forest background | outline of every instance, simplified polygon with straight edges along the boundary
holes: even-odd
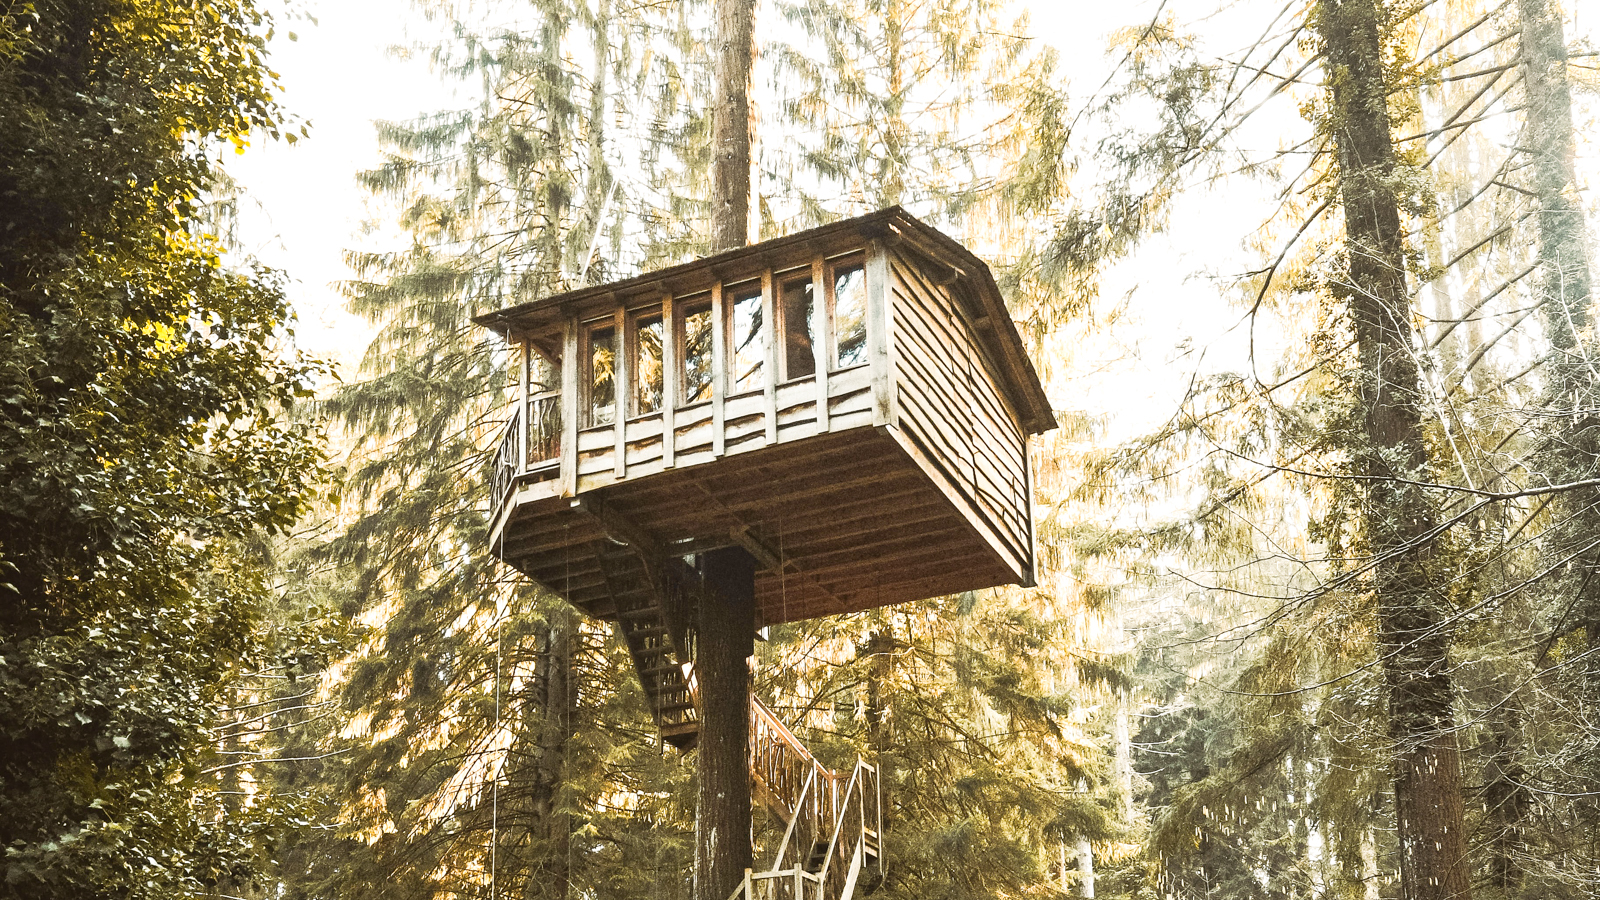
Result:
[[[1037,448],[1042,588],[983,592],[781,630],[759,648],[758,691],[829,761],[874,754],[891,774],[888,897],[1109,896],[1232,897],[1591,897],[1600,892],[1600,666],[1593,511],[1595,410],[1589,278],[1594,65],[1583,12],[1539,2],[1155,6],[1076,30],[1072,51],[1056,55],[1002,3],[804,2],[760,7],[761,229],[765,236],[897,202],[970,244],[995,266],[1064,424]],[[709,10],[693,4],[440,2],[421,9],[412,56],[443,84],[418,116],[397,105],[377,130],[383,155],[358,175],[372,228],[353,245],[341,298],[366,325],[302,341],[315,349],[368,345],[296,415],[325,432],[327,476],[299,531],[274,538],[289,510],[242,520],[257,648],[220,673],[184,726],[193,767],[133,790],[112,778],[129,746],[103,734],[109,768],[76,756],[70,788],[97,828],[9,835],[6,890],[242,897],[687,897],[691,766],[655,740],[625,659],[608,634],[500,570],[483,551],[486,458],[505,414],[506,359],[468,314],[695,255],[706,241]],[[234,246],[233,270],[270,255],[250,198],[295,196],[232,161],[193,220]],[[244,823],[147,847],[150,865],[61,868],[61,853],[121,862],[125,848],[94,856],[128,809],[168,825],[184,819],[182,791],[206,797],[206,821]],[[1381,177],[1366,177],[1358,131],[1388,148]],[[323,299],[289,290],[305,321],[336,322]],[[1374,431],[1371,408],[1399,409],[1398,439]],[[301,8],[279,11],[278,31],[314,35]],[[1363,281],[1369,256],[1403,277]],[[1370,232],[1348,210],[1385,209]],[[1431,856],[1417,836],[1450,833]],[[329,220],[325,203],[287,200]]]

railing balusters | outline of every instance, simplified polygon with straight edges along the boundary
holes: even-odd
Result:
[[[881,863],[882,841],[881,787],[877,768],[859,759],[841,792],[841,775],[822,766],[768,707],[752,696],[750,768],[790,820],[770,870],[751,873],[735,896],[736,900],[838,900],[848,881],[850,865],[858,851],[865,857],[869,830],[874,831],[872,853]],[[822,871],[814,873],[804,870],[813,848],[821,840],[826,842]]]

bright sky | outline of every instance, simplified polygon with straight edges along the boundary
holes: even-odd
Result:
[[[355,173],[379,161],[374,120],[402,120],[448,106],[451,94],[428,70],[426,58],[397,58],[390,49],[426,41],[430,27],[406,0],[301,0],[317,22],[280,20],[270,58],[284,85],[283,102],[296,115],[312,124],[311,138],[292,145],[265,140],[227,165],[251,194],[241,213],[244,249],[265,264],[288,271],[292,281],[291,297],[300,316],[299,343],[311,352],[338,360],[348,375],[368,340],[361,322],[345,313],[334,284],[350,276],[342,257],[347,248],[371,246],[382,238],[360,233],[368,215],[367,192],[355,182]],[[1145,3],[1099,6],[1100,25],[1084,4],[1031,0],[1020,5],[1030,10],[1035,32],[1056,46],[1077,80],[1104,80],[1102,50],[1108,31],[1145,12]]]

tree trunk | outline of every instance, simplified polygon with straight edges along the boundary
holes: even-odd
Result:
[[[1568,60],[1560,11],[1551,0],[1518,0],[1521,31],[1521,54],[1527,97],[1527,146],[1539,208],[1541,287],[1549,337],[1555,352],[1549,377],[1554,388],[1570,390],[1588,381],[1588,367],[1581,352],[1591,324],[1592,281],[1584,213],[1578,193],[1575,166],[1575,140],[1567,68]],[[1571,393],[1560,399],[1572,402]]]
[[[752,865],[751,824],[752,815],[748,749],[750,720],[750,659],[754,649],[754,558],[741,548],[730,548],[703,554],[700,564],[704,586],[699,603],[695,671],[699,686],[701,718],[699,744],[693,900],[726,900]]]
[[[543,705],[537,732],[537,757],[534,768],[530,822],[531,852],[523,895],[530,900],[565,900],[569,895],[571,817],[561,811],[560,793],[565,782],[566,762],[576,697],[571,683],[574,649],[577,637],[575,615],[571,608],[562,605],[552,609],[547,641],[536,663],[536,700]]]
[[[904,55],[905,11],[902,0],[888,0],[884,18],[888,76],[888,96],[885,109],[887,121],[884,125],[884,159],[879,162],[883,171],[881,203],[886,206],[901,204],[904,192],[904,159],[907,130],[903,112],[905,91]]]
[[[1593,284],[1587,228],[1575,168],[1575,138],[1563,21],[1555,0],[1518,0],[1521,57],[1527,102],[1525,146],[1539,211],[1539,297],[1550,342],[1545,407],[1549,424],[1541,468],[1556,483],[1593,479],[1599,471],[1600,403],[1589,361],[1597,349],[1593,331]],[[1572,609],[1575,616],[1553,624],[1561,630],[1582,628],[1591,651],[1600,645],[1600,553],[1591,546],[1600,523],[1600,492],[1588,487],[1558,499],[1547,557],[1552,560],[1571,559],[1572,564],[1557,594],[1556,610]],[[1591,753],[1569,784],[1582,827],[1592,833],[1600,828],[1600,806],[1593,797],[1600,788],[1600,764]],[[1580,672],[1579,698],[1585,722],[1593,722],[1600,705],[1600,666],[1591,658]]]
[[[1510,898],[1518,895],[1525,879],[1524,856],[1526,849],[1525,834],[1534,799],[1526,786],[1527,773],[1521,765],[1519,749],[1523,724],[1518,699],[1514,694],[1491,712],[1486,742],[1488,753],[1484,773],[1485,841],[1489,864],[1489,883],[1500,897]]]
[[[1095,900],[1095,871],[1094,866],[1092,844],[1088,838],[1080,836],[1076,843],[1076,853],[1079,879],[1078,884],[1078,896],[1084,900]]]
[[[1447,663],[1450,635],[1444,619],[1446,599],[1433,582],[1431,533],[1435,524],[1434,504],[1417,482],[1429,480],[1422,413],[1424,401],[1414,348],[1399,203],[1394,188],[1395,158],[1388,112],[1383,50],[1384,10],[1373,0],[1322,0],[1314,17],[1325,55],[1332,102],[1330,118],[1338,155],[1350,282],[1342,287],[1354,327],[1359,357],[1361,433],[1352,456],[1366,486],[1363,520],[1372,559],[1389,719],[1403,900],[1466,900],[1471,896],[1463,817],[1461,764],[1453,717],[1453,691]]]
[[[713,119],[713,170],[712,253],[747,245],[751,234],[751,160],[752,126],[749,93],[754,61],[754,0],[716,0],[715,13],[716,18],[714,72],[716,98]]]
[[[695,668],[701,703],[693,900],[726,900],[752,864],[751,801],[748,750],[750,719],[749,657],[753,654],[755,561],[745,550],[730,547],[703,555],[700,565],[705,587],[699,604]],[[718,252],[747,245],[751,232],[751,121],[749,95],[754,56],[754,0],[716,0],[714,76],[716,87],[713,132],[712,252]]]

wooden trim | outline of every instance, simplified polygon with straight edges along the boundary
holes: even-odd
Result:
[[[628,417],[632,391],[629,377],[631,366],[631,344],[630,325],[625,307],[619,304],[613,314],[613,385],[614,475],[619,480],[626,477],[626,422]]]
[[[676,319],[676,310],[673,296],[668,292],[661,299],[663,330],[662,353],[662,374],[663,384],[662,407],[662,465],[664,469],[675,468],[675,446],[676,442],[675,413],[678,402],[682,349],[681,345],[682,331]]]
[[[563,399],[562,404],[562,432],[560,462],[560,474],[561,496],[575,497],[577,485],[578,443],[579,419],[586,392],[580,390],[580,368],[585,362],[579,350],[580,324],[577,315],[570,315],[564,324],[562,372]]]
[[[896,425],[898,420],[895,399],[895,373],[893,369],[892,342],[892,314],[889,293],[889,279],[887,251],[882,240],[874,239],[868,244],[865,268],[867,299],[867,357],[872,371],[874,406],[874,425],[880,427]]]
[[[813,336],[814,376],[816,383],[816,420],[818,433],[825,433],[831,430],[829,414],[829,381],[832,332],[830,311],[831,307],[831,287],[826,285],[827,266],[823,257],[819,254],[812,260],[811,273],[813,288],[812,326]]]
[[[520,422],[519,433],[516,439],[518,447],[517,459],[513,468],[514,474],[520,474],[526,470],[529,449],[528,436],[531,424],[529,417],[531,354],[533,352],[529,341],[525,340],[519,344],[519,392],[518,415],[513,417],[513,421]]]
[[[725,385],[727,380],[727,329],[725,321],[723,284],[719,281],[713,284],[711,291],[712,355],[711,385],[712,389],[712,458],[721,458],[726,452],[724,426],[724,414]]]
[[[1033,463],[1031,451],[1031,440],[1025,435],[1023,439],[1024,461],[1024,495],[1023,500],[1024,522],[1027,533],[1027,568],[1019,585],[1024,588],[1032,588],[1037,586],[1037,578],[1038,556],[1036,526],[1033,516],[1034,499],[1033,490]]]
[[[765,340],[766,350],[764,386],[765,414],[765,437],[768,445],[776,444],[778,436],[778,422],[776,389],[778,381],[778,342],[776,287],[772,271],[769,267],[762,272],[760,280],[764,319],[762,326],[766,331]]]

